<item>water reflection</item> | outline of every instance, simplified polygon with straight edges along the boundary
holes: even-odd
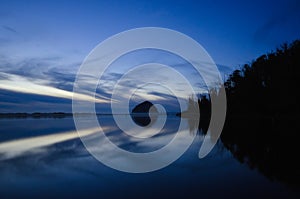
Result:
[[[45,152],[44,148],[55,144],[64,142],[72,140],[78,138],[78,135],[76,131],[71,131],[67,132],[63,132],[55,133],[48,135],[37,136],[33,137],[2,142],[0,144],[0,160],[3,160],[17,157],[29,152],[33,154],[34,153]],[[97,132],[97,128],[92,128],[94,129],[87,129],[82,133],[85,133],[85,136],[88,136],[96,132]]]
[[[293,117],[289,118],[282,118],[281,120],[277,120],[271,117],[257,118],[245,115],[241,115],[233,118],[227,118],[221,137],[221,141],[224,147],[231,152],[234,157],[240,162],[247,165],[251,169],[255,169],[272,181],[276,180],[293,186],[300,187],[300,164],[297,158],[299,151],[298,143],[300,138],[299,133],[299,127]],[[200,119],[199,124],[191,117],[187,117],[190,129],[190,130],[195,132],[194,129],[198,128],[201,134],[207,135],[209,121],[204,118]],[[216,139],[213,133],[210,134],[210,139]],[[290,129],[295,129],[292,131],[288,130]]]
[[[121,128],[120,122],[124,121],[122,125],[127,130],[116,130],[115,132],[109,131],[104,131],[82,139],[83,143],[94,157],[102,163],[112,168],[122,171],[136,173],[142,173],[157,170],[167,166],[180,157],[188,148],[192,143],[196,133],[190,134],[187,120],[180,120],[175,115],[168,117],[165,115],[156,114],[157,120],[152,120],[148,127],[142,127],[135,125],[128,125],[128,121],[132,122],[130,115],[113,115],[114,120],[109,120],[105,123],[105,118],[98,118],[102,122],[101,126],[107,127],[110,126],[117,126]],[[93,120],[81,120],[80,122],[86,126],[91,126],[96,124]],[[133,134],[128,134],[128,132],[133,132]],[[147,140],[143,138],[147,136]],[[118,125],[114,124],[115,121]],[[141,133],[142,139],[140,136]]]
[[[275,180],[296,186],[299,188],[300,184],[300,164],[298,160],[299,154],[299,149],[298,144],[300,136],[299,135],[299,125],[297,128],[297,122],[292,118],[288,119],[286,118],[276,122],[272,117],[258,118],[245,116],[243,117],[239,117],[229,118],[221,137],[223,144],[233,155],[237,160],[249,166],[249,168],[257,170],[272,181]],[[295,129],[294,131],[290,131],[289,129]]]
[[[65,197],[80,198],[84,197],[97,198],[101,197],[110,198],[133,198],[140,196],[147,198],[161,197],[172,198],[179,198],[186,197],[191,198],[208,197],[212,198],[233,197],[253,198],[258,197],[263,193],[265,197],[274,198],[299,198],[299,189],[291,189],[278,183],[272,183],[255,170],[251,170],[243,164],[239,164],[235,159],[241,160],[251,166],[272,176],[281,171],[283,163],[287,163],[285,173],[293,173],[298,164],[292,165],[288,160],[290,156],[286,156],[286,162],[281,162],[277,159],[273,149],[268,148],[264,154],[259,155],[263,146],[273,147],[277,143],[273,141],[263,144],[266,138],[258,142],[252,139],[252,144],[243,141],[251,136],[235,138],[224,134],[221,138],[226,148],[220,142],[206,158],[199,160],[197,154],[202,143],[203,137],[202,132],[198,130],[197,125],[193,120],[183,119],[184,129],[182,133],[186,136],[196,135],[195,142],[181,158],[166,168],[152,173],[135,175],[116,171],[105,166],[94,159],[86,150],[79,139],[74,127],[72,118],[52,119],[47,119],[29,119],[0,120],[1,131],[0,138],[0,198],[12,198],[21,197],[42,198]],[[167,117],[166,126],[161,133],[143,141],[137,138],[130,137],[119,130],[110,116],[100,116],[99,120],[108,138],[121,148],[138,153],[157,150],[172,140],[180,122],[180,117]],[[91,127],[87,131],[87,137],[92,137],[98,130]],[[113,157],[109,154],[102,154],[109,158],[118,158],[121,164],[127,164],[122,157]],[[278,162],[268,162],[271,156]],[[272,155],[266,155],[267,150]],[[122,190],[116,193],[115,189]]]
[[[76,140],[79,141],[79,136],[75,130],[67,131],[62,131],[56,132],[54,127],[52,128],[52,132],[47,129],[42,130],[49,133],[43,134],[39,133],[34,136],[30,133],[19,136],[20,132],[16,136],[14,132],[2,132],[3,135],[7,134],[3,140],[0,140],[0,161],[31,155],[39,154],[51,155],[47,150],[53,146],[62,146],[66,143]],[[102,130],[113,143],[122,149],[138,153],[143,153],[157,150],[169,143],[174,137],[174,133],[177,132],[180,121],[175,116],[168,119],[165,126],[161,132],[147,139],[141,139],[129,136],[120,130],[116,125],[113,118],[110,116],[100,116],[98,121],[101,121],[101,126]],[[89,129],[84,129],[81,133],[83,139],[95,140],[96,134],[99,133],[99,128],[91,126]],[[190,128],[188,120],[183,120],[181,125],[183,126],[183,138],[191,134],[195,134],[197,130],[196,128]],[[22,124],[21,125],[31,121],[26,120],[13,120],[17,123]],[[131,116],[125,115],[120,115],[121,119],[127,119]],[[83,117],[82,119],[87,121],[88,124],[89,117]],[[153,121],[155,123],[157,119],[157,116],[155,116]],[[49,119],[40,122],[47,123]],[[101,149],[105,148],[105,145],[101,145]],[[103,155],[108,155],[107,158],[111,158],[108,153]],[[144,117],[142,117],[138,120],[143,121]],[[101,141],[96,139],[96,142],[100,143]],[[14,130],[8,127],[7,130]],[[16,128],[19,132],[22,129]]]

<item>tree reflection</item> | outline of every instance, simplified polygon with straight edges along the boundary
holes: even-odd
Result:
[[[295,185],[300,185],[300,164],[298,160],[299,154],[298,142],[300,137],[299,133],[298,116],[300,110],[298,90],[299,90],[297,82],[300,76],[300,41],[296,41],[289,45],[285,44],[274,52],[261,56],[250,64],[246,64],[239,70],[235,70],[226,81],[224,85],[226,91],[228,108],[225,125],[221,136],[221,140],[224,145],[233,155],[239,162],[247,164],[251,169],[256,169],[271,180],[277,180]],[[207,132],[211,115],[211,105],[209,96],[203,95],[197,100],[188,99],[188,110],[179,114],[182,118],[188,113],[192,112],[195,107],[200,109],[200,118],[198,129],[204,134]],[[208,92],[210,96],[217,94],[217,89],[213,89]],[[193,120],[189,118],[189,122],[193,129],[195,125]]]
[[[273,120],[269,118],[257,118],[253,117],[241,118],[229,118],[235,122],[233,126],[230,122],[226,123],[225,127],[221,136],[221,140],[224,145],[233,155],[237,160],[248,165],[252,169],[256,169],[271,180],[277,180],[291,184],[300,185],[300,165],[298,160],[299,154],[299,149],[298,145],[299,139],[299,128],[295,119],[288,119],[286,118],[280,121]]]
[[[285,44],[275,51],[261,56],[251,63],[251,65],[246,64],[239,70],[235,70],[229,77],[225,84],[227,94],[228,106],[227,120],[222,134],[221,139],[224,144],[240,162],[247,164],[250,168],[255,168],[270,179],[277,180],[293,184],[300,184],[300,165],[298,159],[299,155],[298,139],[299,141],[299,127],[297,120],[300,108],[299,104],[298,85],[297,81],[300,76],[299,64],[300,62],[300,41],[296,41],[289,45]]]

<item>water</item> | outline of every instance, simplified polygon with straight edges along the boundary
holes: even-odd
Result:
[[[218,198],[300,198],[299,186],[291,185],[283,182],[271,180],[256,169],[252,169],[237,160],[232,152],[228,151],[220,140],[208,156],[202,159],[198,159],[198,153],[202,143],[203,135],[193,128],[188,127],[189,122],[184,120],[186,127],[186,137],[197,133],[195,140],[189,149],[177,160],[170,165],[160,170],[148,173],[138,174],[124,173],[110,168],[102,164],[89,154],[78,137],[72,117],[64,118],[48,118],[0,119],[0,198],[50,198],[59,197],[80,198],[84,197],[97,198]],[[157,150],[172,139],[178,127],[180,118],[174,117],[168,117],[164,133],[153,137],[154,141],[144,142],[138,139],[128,139],[115,125],[111,116],[99,116],[99,123],[106,128],[105,132],[111,140],[116,142],[118,146],[126,150],[139,153]]]

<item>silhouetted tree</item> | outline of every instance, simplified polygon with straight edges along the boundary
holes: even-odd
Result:
[[[250,65],[246,64],[239,70],[235,70],[229,77],[225,84],[227,95],[229,108],[229,112],[234,113],[255,113],[273,115],[273,116],[291,112],[295,113],[299,111],[299,98],[297,93],[299,89],[298,86],[298,80],[300,76],[300,42],[298,40],[289,45],[285,44],[283,45],[275,51],[261,56],[254,61]]]
[[[277,180],[295,185],[300,185],[300,164],[298,160],[299,152],[298,142],[300,137],[298,121],[299,107],[298,79],[300,78],[300,41],[298,40],[290,44],[284,44],[274,52],[263,55],[258,58],[250,64],[246,64],[239,70],[235,70],[224,84],[226,90],[228,106],[227,116],[221,139],[225,147],[241,162],[246,164],[251,168],[256,169],[272,180]]]
[[[256,169],[271,180],[277,180],[298,186],[300,181],[300,164],[298,160],[299,152],[298,142],[300,137],[299,133],[300,131],[298,123],[299,105],[300,101],[298,91],[298,80],[300,80],[300,41],[298,40],[290,44],[284,44],[274,52],[263,55],[259,57],[250,64],[246,64],[239,70],[235,70],[229,77],[224,84],[227,97],[227,115],[225,125],[221,136],[221,140],[224,145],[233,155],[239,161],[246,164],[252,169]],[[200,114],[199,130],[206,134],[211,115],[211,97],[218,95],[218,86],[208,91],[208,95],[200,95],[199,99],[195,101],[193,98],[189,98],[187,112],[192,112],[198,103]]]

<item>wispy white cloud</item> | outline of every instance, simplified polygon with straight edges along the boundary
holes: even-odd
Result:
[[[0,72],[0,75],[6,77],[6,79],[4,79],[0,80],[0,89],[8,90],[9,91],[25,93],[32,94],[47,96],[59,98],[70,99],[71,101],[73,97],[78,100],[89,101],[97,103],[109,103],[110,101],[106,99],[96,98],[91,95],[84,94],[78,93],[74,94],[73,92],[53,87],[46,85],[48,82],[47,80],[42,80],[38,79],[34,81],[31,81],[21,76],[17,75]]]

